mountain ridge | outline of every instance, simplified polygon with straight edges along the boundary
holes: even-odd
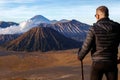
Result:
[[[46,24],[44,23],[39,25],[39,26],[44,27],[50,27],[55,30],[67,37],[81,42],[82,40],[83,42],[86,36],[86,34],[90,26],[86,24],[80,22],[76,20],[72,20],[70,21],[64,22],[60,22],[53,24]]]
[[[16,26],[19,25],[18,23],[14,22],[12,22],[0,21],[0,28],[5,28],[16,25]]]
[[[0,37],[0,45],[4,45],[3,44],[13,40],[19,37],[21,34],[4,34],[6,35],[1,34]]]

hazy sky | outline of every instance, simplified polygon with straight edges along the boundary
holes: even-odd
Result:
[[[107,6],[110,10],[110,18],[118,22],[120,22],[120,0],[0,0],[0,21],[9,21],[20,22],[25,21],[36,15],[42,15],[51,20],[57,19],[55,20],[67,19],[69,20],[74,19],[78,20],[84,23],[92,24],[92,23],[96,22],[94,15],[95,15],[95,10],[98,6],[103,5]]]

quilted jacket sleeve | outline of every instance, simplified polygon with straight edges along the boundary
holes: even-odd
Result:
[[[79,50],[78,55],[81,61],[82,59],[83,61],[83,59],[88,53],[91,49],[92,47],[93,42],[94,44],[94,40],[95,36],[93,32],[93,27],[91,27],[88,32],[87,35],[87,36],[82,46],[81,50]]]

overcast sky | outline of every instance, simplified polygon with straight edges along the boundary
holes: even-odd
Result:
[[[12,21],[20,23],[20,22],[25,21],[36,15],[42,15],[51,20],[57,19],[55,20],[67,19],[69,20],[74,19],[78,20],[84,23],[91,24],[95,22],[96,22],[94,15],[95,15],[95,10],[98,6],[103,5],[107,6],[110,10],[110,18],[115,21],[120,22],[120,0],[0,0],[0,21]]]

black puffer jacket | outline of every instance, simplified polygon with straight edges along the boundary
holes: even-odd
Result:
[[[91,50],[91,54],[93,61],[117,61],[118,45],[119,47],[120,39],[120,24],[119,24],[115,22],[114,22],[108,18],[103,18],[93,25],[94,26],[90,28],[87,35],[86,39],[83,45],[81,50],[80,50],[79,54],[78,54],[81,60],[84,58],[87,53]]]

